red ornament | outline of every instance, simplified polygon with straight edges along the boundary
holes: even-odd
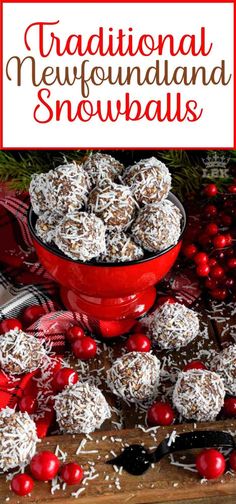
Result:
[[[38,405],[37,400],[36,398],[30,395],[26,395],[22,397],[19,402],[19,410],[22,412],[27,412],[28,414],[32,414],[36,412],[37,410]]]
[[[227,294],[228,294],[226,289],[220,288],[216,288],[218,289],[213,289],[211,292],[211,294],[214,299],[221,300],[223,301],[227,296]]]
[[[25,309],[22,314],[22,319],[25,326],[27,327],[31,325],[35,322],[42,316],[46,314],[45,308],[43,306],[37,305],[32,305],[34,306],[30,306]]]
[[[197,253],[197,247],[193,244],[188,244],[190,245],[185,245],[183,248],[183,253],[185,257],[190,259],[191,258]]]
[[[198,454],[195,461],[197,469],[201,476],[207,479],[216,479],[221,476],[224,472],[226,467],[226,461],[224,457],[218,450],[212,448],[210,449],[205,449]]]
[[[196,270],[198,276],[203,277],[208,276],[208,275],[210,271],[210,269],[208,265],[206,264],[201,264],[203,265],[199,265]]]
[[[235,450],[230,454],[229,461],[229,462],[231,470],[236,471],[236,450]]]
[[[204,194],[208,197],[213,197],[217,195],[218,191],[217,187],[216,185],[212,183],[213,184],[208,184],[204,189]]]
[[[206,205],[204,209],[204,212],[207,217],[215,217],[217,214],[217,207],[214,205]]]
[[[72,348],[74,355],[78,358],[82,360],[87,360],[95,357],[97,350],[97,346],[96,342],[93,338],[89,337],[86,336],[86,337],[79,339],[73,343]]]
[[[43,451],[33,456],[30,464],[30,469],[32,474],[36,480],[42,481],[46,481],[51,480],[55,477],[58,472],[60,463],[58,457],[53,453],[49,451]]]
[[[220,234],[216,236],[215,236],[213,240],[213,244],[215,247],[216,248],[224,248],[226,245],[226,241],[227,241],[225,237],[225,235]]]
[[[216,279],[208,278],[207,278],[205,282],[205,286],[206,288],[212,290],[210,289],[215,289],[218,285],[218,281]]]
[[[205,233],[209,236],[213,236],[217,234],[219,229],[217,224],[213,223],[211,223],[206,226]]]
[[[65,464],[62,468],[60,472],[60,476],[63,481],[68,485],[72,485],[79,484],[82,480],[84,476],[83,470],[81,466],[74,462],[70,462],[72,463]]]
[[[52,384],[54,392],[59,392],[63,390],[66,386],[74,384],[78,382],[79,378],[78,373],[74,370],[70,368],[65,367],[56,372],[53,378]]]
[[[194,360],[188,363],[184,366],[183,371],[187,371],[193,369],[206,369],[206,367],[203,362],[202,362],[199,360]]]
[[[74,325],[69,328],[66,333],[66,339],[72,344],[77,340],[81,338],[85,337],[85,333],[82,327],[78,325]]]
[[[228,187],[228,191],[232,194],[236,194],[236,184],[233,184]]]
[[[174,412],[170,404],[166,402],[155,402],[148,410],[147,417],[147,421],[149,425],[154,426],[159,425],[166,426],[172,424],[175,417]]]
[[[135,333],[137,334],[132,334],[128,339],[126,343],[126,347],[129,353],[130,352],[134,351],[141,352],[149,352],[151,349],[151,342],[149,338],[144,334],[140,333]]]
[[[22,329],[22,325],[20,321],[18,319],[14,318],[8,318],[10,319],[3,320],[0,324],[0,334],[3,334],[11,330],[17,329],[21,330]]]
[[[194,258],[194,262],[198,265],[206,264],[208,261],[208,255],[206,253],[202,252],[198,252],[195,256]]]
[[[29,495],[32,491],[34,487],[34,482],[32,478],[27,474],[22,473],[24,474],[18,474],[13,477],[11,481],[11,490],[16,494],[19,496],[24,496]]]
[[[227,264],[230,269],[235,269],[236,267],[236,257],[234,257],[230,258],[227,262]]]
[[[232,417],[236,418],[236,397],[229,397],[224,400],[224,404],[223,409],[224,414],[228,417]]]
[[[210,271],[210,276],[213,278],[218,279],[223,277],[225,272],[223,268],[221,266],[215,265],[217,266],[212,267]]]

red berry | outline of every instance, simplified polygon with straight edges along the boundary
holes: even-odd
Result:
[[[32,491],[34,487],[34,482],[32,478],[27,474],[22,473],[24,474],[18,474],[13,477],[11,481],[11,490],[16,494],[19,496],[24,496],[29,495]]]
[[[214,184],[208,184],[204,189],[204,194],[209,197],[213,197],[217,195],[218,191],[217,186]]]
[[[82,327],[78,325],[74,325],[76,326],[72,326],[67,330],[66,335],[66,339],[72,344],[77,340],[82,338],[85,337],[85,333]]]
[[[233,257],[228,260],[227,264],[230,269],[235,269],[236,267],[236,257]]]
[[[225,251],[225,255],[230,258],[232,258],[233,255],[234,257],[234,252],[233,248],[229,248]]]
[[[204,233],[200,235],[198,239],[199,243],[204,247],[208,247],[211,243],[211,238],[205,233]]]
[[[204,213],[207,215],[205,216],[214,217],[217,215],[217,207],[214,205],[206,205],[205,209],[204,207]]]
[[[18,319],[14,318],[8,318],[10,319],[3,320],[0,324],[0,334],[3,334],[11,330],[17,329],[21,330],[22,329],[22,325],[20,321]]]
[[[217,265],[217,260],[214,258],[210,258],[208,262],[209,267],[212,268],[212,267]]]
[[[218,281],[215,279],[207,278],[205,282],[205,286],[206,288],[212,290],[210,289],[215,289],[218,285]]]
[[[66,367],[61,369],[56,372],[53,378],[52,384],[54,392],[59,392],[63,390],[66,386],[74,384],[78,382],[79,378],[78,373],[72,369]]]
[[[73,343],[72,348],[74,355],[78,358],[82,360],[87,360],[95,357],[97,350],[97,346],[96,342],[93,338],[85,336],[84,338],[79,339]]]
[[[149,425],[153,426],[160,425],[164,426],[172,424],[173,421],[175,416],[172,408],[170,404],[165,402],[155,402],[148,410],[147,417],[147,421]]]
[[[130,352],[134,351],[141,352],[149,352],[151,348],[151,342],[149,338],[144,334],[140,333],[135,333],[137,334],[132,334],[128,339],[126,343],[126,347],[129,353]]]
[[[227,247],[231,245],[232,243],[232,235],[231,237],[230,233],[228,233],[223,236],[225,236],[226,244]]]
[[[224,214],[222,215],[222,219],[221,219],[223,224],[226,226],[230,226],[232,222],[232,217],[230,215]]]
[[[236,471],[236,450],[235,450],[230,454],[229,461],[229,462],[231,470]]]
[[[188,244],[190,245],[185,245],[183,248],[183,253],[186,258],[191,258],[195,255],[197,251],[197,247],[193,244]]]
[[[74,462],[70,462],[72,463],[65,464],[62,468],[60,472],[60,476],[63,481],[68,485],[72,485],[79,484],[82,480],[84,475],[83,470],[81,466]]]
[[[220,288],[216,288],[218,289],[213,289],[211,292],[211,296],[215,299],[224,301],[223,300],[227,297],[227,293],[228,294],[226,289]]]
[[[213,266],[210,271],[210,276],[213,278],[219,279],[219,278],[223,277],[224,273],[225,273],[224,269],[220,266],[216,265],[217,266]]]
[[[225,283],[225,287],[229,288],[227,289],[232,289],[235,283],[235,282],[234,278],[230,277],[228,277],[227,279],[226,277]]]
[[[135,333],[145,333],[145,328],[142,324],[142,323],[138,321],[134,326],[132,329],[132,332]]]
[[[203,362],[202,362],[199,360],[194,360],[188,363],[184,366],[183,371],[187,371],[193,369],[206,369],[206,367]]]
[[[232,194],[236,194],[236,184],[233,184],[228,187],[228,191]]]
[[[217,234],[219,229],[217,225],[218,224],[212,223],[211,223],[206,226],[205,233],[210,236],[213,236]]]
[[[203,277],[208,276],[208,275],[210,271],[210,269],[208,265],[206,264],[201,264],[203,265],[199,265],[196,270],[198,276]]]
[[[224,404],[223,408],[224,414],[228,417],[235,417],[236,419],[236,397],[229,397],[224,400]]]
[[[206,253],[202,252],[198,252],[195,256],[194,258],[194,262],[198,265],[206,264],[208,261],[208,255]]]
[[[209,449],[204,449],[197,455],[195,463],[196,463],[196,467],[201,476],[207,479],[215,479],[219,477],[224,473],[226,466],[226,461],[223,455],[216,449],[211,448]]]
[[[168,296],[160,296],[157,300],[158,307],[159,306],[161,306],[166,303],[173,304],[177,303],[176,302],[176,299],[172,297]]]
[[[51,480],[55,477],[58,472],[60,463],[58,457],[53,453],[49,451],[43,451],[33,456],[31,460],[30,465],[30,469],[32,474],[36,480],[42,481],[46,481]]]
[[[30,395],[26,395],[22,397],[19,402],[19,408],[21,412],[27,412],[28,414],[32,414],[36,412],[38,407],[37,400],[36,398]]]
[[[226,245],[226,241],[227,241],[224,235],[220,235],[220,234],[216,236],[215,236],[213,240],[213,244],[215,248],[224,248]]]
[[[29,326],[35,322],[42,316],[46,314],[46,312],[43,306],[37,305],[27,307],[23,312],[22,315],[23,322],[26,327]]]

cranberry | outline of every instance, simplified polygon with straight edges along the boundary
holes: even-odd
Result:
[[[164,426],[172,424],[174,419],[174,412],[170,404],[166,402],[155,402],[148,410],[147,417],[147,421],[149,425],[153,426],[160,425]]]
[[[73,343],[72,348],[74,355],[78,358],[82,360],[87,360],[95,357],[97,350],[97,346],[96,342],[93,338],[89,337],[86,336],[86,337],[79,339]]]
[[[149,338],[144,334],[140,333],[136,333],[131,335],[128,339],[126,343],[126,347],[129,352],[135,351],[140,352],[149,352],[151,349],[151,342]]]

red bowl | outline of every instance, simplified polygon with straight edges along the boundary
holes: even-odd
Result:
[[[31,207],[28,214],[28,224],[39,260],[44,267],[61,286],[61,295],[63,303],[69,310],[82,312],[92,318],[107,320],[116,320],[133,319],[142,315],[153,305],[156,297],[156,290],[154,286],[166,275],[176,260],[180,250],[184,231],[186,226],[186,215],[183,205],[171,192],[168,197],[180,210],[182,215],[182,232],[177,244],[166,249],[156,254],[149,254],[143,259],[122,263],[97,263],[93,261],[86,263],[66,257],[56,246],[46,244],[36,235],[35,228],[37,218]]]

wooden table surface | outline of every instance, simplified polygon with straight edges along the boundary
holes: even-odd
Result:
[[[206,482],[202,480],[194,468],[194,452],[190,450],[183,453],[174,454],[172,461],[168,456],[141,476],[132,476],[123,471],[121,475],[111,466],[105,463],[112,456],[119,453],[126,443],[142,442],[151,449],[174,430],[181,432],[197,429],[216,429],[228,431],[236,435],[236,420],[225,419],[222,417],[214,423],[200,424],[178,424],[178,418],[176,424],[166,428],[158,428],[145,433],[145,411],[128,406],[115,398],[107,391],[104,380],[105,372],[112,360],[122,352],[122,340],[121,343],[100,344],[101,351],[97,359],[88,364],[81,365],[70,357],[70,364],[77,368],[82,379],[88,376],[103,389],[112,408],[112,418],[103,425],[101,430],[89,436],[77,435],[54,435],[42,440],[38,450],[49,449],[54,451],[58,444],[62,452],[66,452],[65,458],[67,462],[74,460],[81,464],[85,472],[85,476],[92,479],[85,479],[80,487],[68,487],[63,490],[61,485],[53,494],[51,483],[35,483],[35,489],[30,497],[19,498],[9,491],[9,483],[4,476],[1,477],[0,494],[0,503],[9,502],[13,504],[22,503],[48,504],[57,503],[65,504],[73,502],[72,493],[80,489],[84,489],[77,499],[82,504],[140,504],[149,503],[220,504],[236,504],[236,473],[228,472],[218,480]],[[201,301],[193,308],[199,311],[201,319],[201,332],[193,343],[177,352],[162,352],[155,348],[154,353],[162,360],[162,374],[160,392],[160,397],[171,398],[174,381],[178,372],[186,362],[193,358],[200,357],[209,364],[213,353],[220,350],[224,345],[234,341],[235,327],[235,306],[231,303],[225,305],[215,302],[205,308]],[[85,446],[80,453],[75,454],[82,440]]]

